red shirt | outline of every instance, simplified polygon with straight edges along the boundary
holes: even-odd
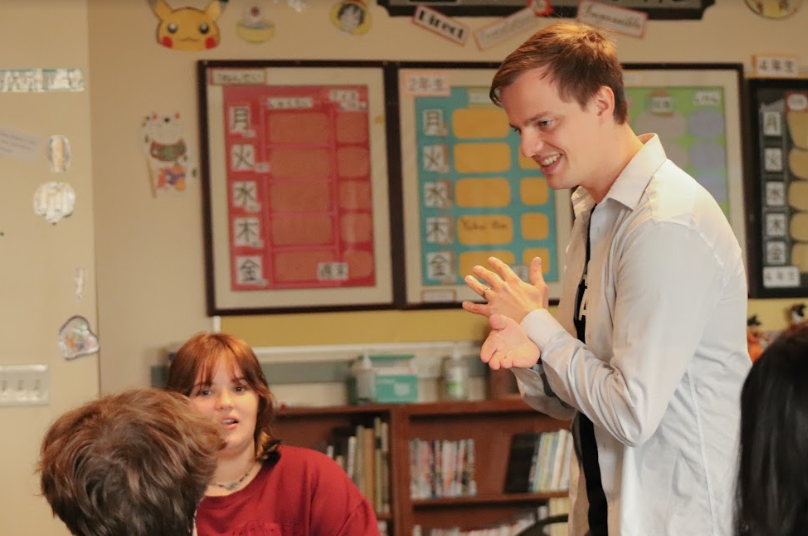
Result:
[[[227,496],[204,497],[196,513],[197,536],[379,536],[377,520],[371,506],[338,464],[320,452],[298,447],[280,446],[280,460],[273,466],[264,465],[254,479],[243,488]]]

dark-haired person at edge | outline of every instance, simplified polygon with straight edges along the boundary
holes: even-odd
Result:
[[[481,359],[493,369],[512,368],[524,399],[536,409],[557,418],[572,419],[577,463],[572,463],[570,533],[574,536],[727,536],[731,534],[741,385],[751,365],[746,346],[747,285],[741,249],[719,205],[704,188],[667,158],[657,134],[635,135],[628,122],[622,70],[614,46],[601,32],[585,25],[557,23],[540,30],[505,59],[492,80],[491,99],[504,108],[511,126],[521,135],[521,153],[537,162],[551,189],[571,189],[575,220],[567,252],[557,316],[548,313],[548,292],[538,257],[529,262],[529,282],[521,281],[511,268],[496,258],[489,258],[490,269],[477,265],[465,282],[488,303],[463,302],[465,310],[488,317],[492,329],[482,347]]]
[[[194,514],[215,471],[218,452],[223,445],[220,428],[208,418],[190,410],[188,399],[181,395],[154,389],[139,389],[102,397],[63,414],[50,426],[43,439],[39,463],[41,491],[53,510],[74,536],[189,536],[193,533]]]
[[[791,327],[767,347],[753,366],[743,386],[741,397],[740,453],[736,498],[736,536],[803,536],[808,534],[808,474],[804,468],[808,457],[808,358],[808,323]]]
[[[379,530],[373,509],[341,467],[322,453],[313,450],[284,445],[271,432],[275,413],[274,400],[255,354],[246,342],[231,335],[200,333],[191,338],[179,349],[170,366],[166,388],[189,396],[193,407],[199,412],[216,420],[224,433],[226,444],[219,454],[218,465],[197,512],[196,522],[199,536],[251,535],[258,536],[378,536]]]

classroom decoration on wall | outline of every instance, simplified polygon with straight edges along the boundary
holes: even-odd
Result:
[[[341,0],[334,5],[330,11],[330,19],[332,24],[337,28],[343,32],[355,35],[360,35],[365,33],[370,29],[371,23],[371,18],[369,10],[365,0]]]
[[[384,72],[381,62],[231,62],[203,61],[198,64],[201,101],[200,115],[206,227],[206,267],[209,315],[392,307],[394,301],[392,280]]]
[[[71,360],[81,356],[93,354],[99,351],[99,343],[97,335],[93,332],[88,321],[84,316],[76,315],[68,319],[59,330],[59,346],[62,354],[65,359]]]
[[[65,68],[63,69],[0,69],[0,92],[22,92],[26,93],[55,92],[79,92],[84,91],[84,79],[82,70],[77,68]]]
[[[639,38],[644,36],[648,14],[639,10],[625,8],[603,2],[591,0],[580,0],[577,12],[577,19],[586,24],[602,27],[614,32]]]
[[[76,268],[74,280],[76,285],[75,294],[75,298],[77,302],[82,301],[86,287],[87,273],[87,269],[83,267]]]
[[[149,185],[153,197],[157,197],[158,193],[170,191],[185,191],[189,180],[196,176],[196,167],[191,158],[189,148],[186,142],[181,118],[179,113],[164,116],[154,113],[144,117],[141,123],[141,141],[143,153],[146,161],[149,178]]]
[[[561,18],[576,18],[580,0],[546,0],[539,2],[527,0],[455,0],[451,2],[437,2],[433,0],[377,0],[379,5],[383,7],[393,16],[410,16],[418,9],[425,6],[438,7],[444,14],[454,16],[479,16],[488,17],[509,15],[524,8],[528,4],[551,4],[553,16]],[[652,19],[668,20],[675,19],[701,19],[705,10],[714,4],[716,0],[608,0],[610,5],[643,11]]]
[[[752,115],[751,119],[753,140],[752,189],[750,198],[755,200],[754,213],[756,226],[753,230],[756,263],[752,271],[752,296],[762,298],[808,296],[808,79],[750,79],[749,84]]]
[[[73,189],[69,184],[60,182],[48,182],[39,186],[36,190],[33,199],[34,212],[38,215],[43,216],[48,223],[55,224],[73,213],[75,202],[75,193]]]
[[[0,127],[0,157],[6,157],[33,163],[38,161],[41,157],[42,145],[42,140],[39,136],[9,128]]]
[[[198,51],[207,50],[217,47],[220,41],[220,32],[217,22],[228,0],[211,0],[203,10],[191,7],[172,8],[165,0],[147,0],[151,8],[160,21],[157,28],[156,37],[159,44],[167,48],[184,51]]]
[[[536,8],[529,6],[507,17],[501,19],[474,31],[474,38],[477,45],[480,50],[485,50],[498,44],[521,32],[528,30],[535,30],[537,26],[536,16],[540,16],[535,11]]]
[[[274,34],[275,30],[275,26],[273,22],[267,19],[263,4],[254,2],[247,5],[243,11],[242,18],[237,22],[236,29],[238,35],[247,42],[259,44],[269,40]]]
[[[487,257],[496,256],[511,266],[527,281],[529,262],[536,256],[541,257],[544,276],[550,288],[550,299],[557,300],[560,293],[560,277],[564,263],[563,257],[572,222],[568,191],[551,191],[536,162],[520,155],[520,138],[510,128],[504,111],[493,104],[488,95],[490,81],[497,67],[492,64],[438,64],[432,63],[402,63],[398,76],[403,197],[406,294],[406,305],[456,305],[461,300],[480,300],[465,284],[463,279],[477,264],[487,266]]]
[[[726,215],[742,248],[746,245],[746,211],[744,207],[744,176],[741,132],[743,128],[740,99],[744,71],[741,64],[625,64],[624,69],[624,80],[630,123],[636,133],[658,133],[669,159],[692,176],[713,195]]]
[[[802,4],[802,0],[745,0],[747,7],[756,14],[762,17],[772,19],[781,19],[789,17],[798,11]]]
[[[50,166],[51,172],[58,173],[66,172],[70,164],[70,142],[65,136],[59,135],[54,135],[49,138],[48,145],[48,159]]]
[[[758,359],[772,339],[771,335],[763,330],[761,323],[756,315],[751,315],[747,320],[747,339],[748,351],[750,358],[753,362]]]
[[[458,21],[434,9],[423,6],[418,6],[413,15],[412,20],[413,24],[422,28],[430,31],[460,46],[464,46],[468,38],[469,28]]]

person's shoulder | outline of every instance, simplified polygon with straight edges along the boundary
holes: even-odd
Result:
[[[287,445],[281,445],[279,448],[280,460],[286,465],[293,465],[300,466],[319,471],[332,471],[336,469],[342,470],[340,466],[333,460],[322,452],[313,449],[302,447]]]

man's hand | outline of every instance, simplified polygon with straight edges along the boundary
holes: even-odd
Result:
[[[522,327],[513,320],[501,315],[495,314],[489,317],[489,323],[492,329],[481,348],[481,360],[489,365],[492,370],[497,370],[501,368],[530,368],[538,363],[540,356],[540,350],[527,336]]]
[[[489,303],[479,304],[469,301],[463,301],[462,306],[466,311],[490,317],[496,313],[513,319],[518,325],[527,314],[536,309],[548,307],[549,299],[549,290],[543,278],[541,266],[541,260],[538,256],[532,260],[529,269],[530,284],[522,281],[510,267],[495,257],[489,257],[488,262],[495,269],[497,274],[480,266],[475,266],[473,270],[474,276],[470,275],[465,277],[466,284]],[[475,276],[486,282],[487,286],[479,282]]]

